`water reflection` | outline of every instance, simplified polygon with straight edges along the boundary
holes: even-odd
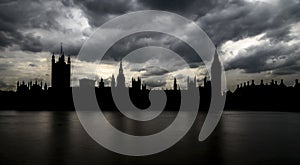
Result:
[[[2,111],[0,114],[0,164],[121,164],[156,164],[162,162],[176,164],[242,164],[298,164],[300,161],[298,154],[300,150],[300,114],[296,113],[244,112],[225,112],[218,126],[211,136],[204,142],[198,142],[198,136],[206,114],[199,114],[195,123],[192,128],[184,138],[174,146],[163,152],[154,155],[143,157],[134,157],[124,156],[110,152],[97,144],[89,137],[82,127],[78,120],[75,112],[24,112]],[[172,122],[176,114],[172,112],[164,113],[159,120],[150,124],[139,125],[122,117],[117,113],[106,112],[105,115],[114,126],[121,130],[126,130],[130,133],[141,135],[144,134],[154,133],[164,128],[168,123]]]

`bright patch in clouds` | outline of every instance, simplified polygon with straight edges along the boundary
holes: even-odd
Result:
[[[230,40],[224,43],[221,48],[221,53],[222,59],[224,63],[229,62],[233,59],[234,59],[242,53],[246,52],[247,50],[247,48],[264,44],[267,44],[268,41],[261,38],[266,34],[261,34],[253,37],[251,37],[246,38],[236,41],[234,41]]]

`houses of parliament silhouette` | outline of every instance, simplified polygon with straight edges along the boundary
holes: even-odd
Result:
[[[0,98],[2,102],[0,106],[0,110],[74,110],[72,97],[71,76],[71,59],[69,55],[66,60],[62,45],[58,57],[56,61],[56,56],[53,52],[51,60],[51,87],[46,83],[36,81],[22,82],[17,81],[17,88],[16,92],[8,91],[0,91]],[[236,110],[259,110],[264,111],[268,110],[287,111],[297,111],[298,103],[298,97],[300,90],[300,83],[295,79],[295,85],[287,87],[282,79],[280,83],[273,80],[268,84],[264,83],[262,79],[260,84],[255,84],[254,80],[246,82],[238,85],[234,92],[226,91],[226,100],[225,109]],[[101,78],[96,87],[95,81],[86,79],[79,80],[80,87],[88,86],[95,86],[96,94],[99,105],[104,110],[117,110],[111,92],[111,88],[128,88],[131,100],[136,107],[144,109],[150,105],[149,97],[149,90],[139,77],[131,79],[131,87],[125,87],[125,76],[123,72],[122,60],[119,67],[119,72],[116,78],[112,75],[110,86],[105,86],[103,79]],[[210,81],[205,77],[203,81],[203,86],[197,86],[197,81],[196,77],[192,78],[187,77],[187,89],[180,89],[175,77],[173,83],[173,89],[164,90],[168,99],[164,110],[172,110],[176,111],[180,106],[180,92],[185,92],[191,90],[199,90],[200,94],[200,103],[199,110],[208,110],[210,105],[211,91],[211,82],[216,81],[220,81],[221,71],[221,65],[217,53],[215,53],[212,65],[212,76]],[[217,90],[221,92],[221,86],[216,86]]]

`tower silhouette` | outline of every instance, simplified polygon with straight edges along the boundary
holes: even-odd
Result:
[[[177,82],[176,78],[174,78],[173,89],[173,90],[177,90],[178,89],[177,86]]]
[[[122,64],[122,60],[120,63],[119,69],[119,73],[117,77],[117,88],[125,88],[125,77],[123,71]]]
[[[61,45],[61,50],[60,55],[57,62],[55,59],[55,54],[53,53],[52,57],[52,61],[51,80],[51,84],[53,88],[66,88],[70,87],[71,75],[71,60],[69,56],[67,62],[65,61],[65,57],[62,44]]]
[[[104,83],[103,78],[101,78],[99,84],[99,88],[104,88],[105,87]]]
[[[140,77],[139,76],[137,80],[134,78],[132,78],[132,89],[137,90],[141,90],[141,85],[142,85]]]
[[[215,89],[217,91],[221,93],[222,93],[221,86],[221,63],[220,63],[217,51],[217,47],[216,46],[214,57],[211,68],[211,82]]]

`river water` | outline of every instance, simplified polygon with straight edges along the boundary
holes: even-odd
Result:
[[[300,164],[300,113],[272,112],[248,112],[226,111],[214,132],[203,142],[198,142],[198,136],[206,114],[199,114],[194,125],[185,137],[172,147],[167,150],[160,153],[148,156],[140,157],[123,156],[112,152],[104,148],[90,138],[81,125],[75,112],[59,112],[41,111],[35,112],[27,111],[23,112],[19,111],[0,111],[0,164],[167,164],[266,164]],[[139,123],[125,119],[125,117],[115,112],[105,112],[105,115],[112,125],[121,130],[128,133],[138,135],[143,135],[156,133],[168,126],[176,116],[176,112],[165,112],[158,118],[147,124],[143,123]]]

